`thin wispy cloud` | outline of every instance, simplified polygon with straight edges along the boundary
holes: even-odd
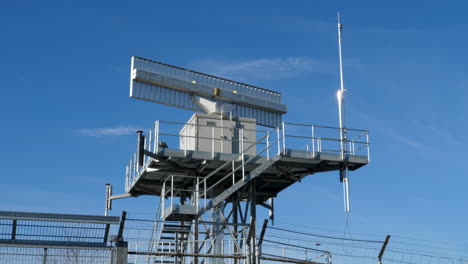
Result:
[[[435,134],[437,139],[441,139],[446,141],[454,146],[458,146],[458,147],[466,144],[466,143],[452,133],[452,131],[445,129],[441,126],[437,125],[436,121],[433,119],[431,122],[430,128],[433,134],[434,133]]]
[[[288,32],[301,33],[305,32],[310,35],[313,32],[318,34],[321,33],[336,32],[336,22],[333,17],[331,20],[319,20],[294,16],[288,16],[280,15],[282,16],[268,17],[259,17],[257,16],[240,21],[237,17],[234,18],[236,22],[249,28],[257,28],[266,31],[264,30],[275,32]]]
[[[403,133],[398,132],[398,130],[391,128],[387,126],[386,128],[385,126],[385,130],[388,136],[394,140],[400,143],[408,146],[414,149],[418,150],[422,152],[426,151],[427,152],[431,149],[429,146],[419,141],[414,139]],[[435,151],[434,151],[430,153],[435,153]]]
[[[374,129],[378,130],[381,135],[385,135],[386,138],[398,143],[402,145],[402,146],[406,146],[422,154],[431,155],[436,154],[437,150],[433,146],[429,145],[423,140],[419,139],[415,139],[415,137],[408,134],[409,129],[403,130],[395,127],[386,121],[381,118],[376,118],[370,114],[360,111],[354,108],[355,113],[362,119],[373,125]]]
[[[83,136],[119,136],[133,134],[137,132],[135,131],[139,130],[139,128],[129,127],[119,127],[115,128],[99,128],[85,129],[81,129],[79,130],[79,134]]]
[[[323,61],[305,57],[289,57],[285,58],[263,58],[240,61],[215,60],[211,59],[204,60],[194,63],[194,67],[208,73],[219,76],[239,80],[275,80],[294,77],[302,74],[314,72],[317,73],[324,73],[329,72],[333,69],[331,64]]]

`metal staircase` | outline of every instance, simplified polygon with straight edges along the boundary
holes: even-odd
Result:
[[[218,206],[221,203],[234,193],[246,185],[250,182],[255,178],[260,175],[269,168],[277,161],[282,157],[278,155],[277,155],[268,160],[266,160],[263,162],[256,168],[247,175],[243,180],[239,180],[234,184],[230,187],[222,192],[212,199],[210,206],[211,207],[209,208]]]
[[[162,255],[154,259],[152,263],[167,264],[183,264],[183,257],[177,255],[185,252],[187,247],[187,243],[191,229],[191,223],[186,221],[164,221],[160,234],[159,240],[157,243],[156,253],[162,253]]]

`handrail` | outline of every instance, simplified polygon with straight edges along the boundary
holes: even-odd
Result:
[[[200,195],[199,184],[202,177],[182,175],[176,175],[170,174],[163,182],[161,193],[162,216],[165,217],[166,201],[166,197],[170,198],[169,199],[169,207],[172,211],[174,207],[174,197],[178,195],[178,192],[189,192],[194,193],[196,198],[194,207],[195,206],[198,213],[199,207],[199,203]],[[194,179],[194,183],[193,188],[187,189],[182,189],[176,188],[174,182],[174,178],[185,179]],[[167,184],[170,186],[166,189]],[[205,203],[206,206],[206,200]]]
[[[295,123],[285,122],[286,125],[306,126],[310,127],[311,126],[320,128],[337,129],[339,130],[340,129],[339,127],[325,126],[321,125],[307,124]],[[353,131],[357,131],[368,132],[368,130],[358,129],[348,128],[344,128],[342,129]]]
[[[209,188],[205,190],[205,192],[209,192],[212,189],[218,185],[223,181],[228,178],[232,175],[237,171],[245,166],[245,163],[243,166],[242,164],[240,165],[214,184],[209,187]],[[257,157],[262,153],[264,152],[273,145],[279,141],[281,140],[279,139],[278,139],[274,141],[273,144],[265,148],[254,156],[244,162],[247,163],[248,163],[253,160]]]
[[[151,240],[149,245],[148,246],[148,251],[151,252],[151,248],[155,253],[159,248],[157,243],[160,242],[162,231],[160,227],[161,223],[162,222],[158,220],[161,218],[161,214],[163,209],[162,205],[161,207],[163,201],[161,200],[158,206],[157,211],[155,218],[155,222],[153,225],[153,230]],[[147,264],[151,261],[149,257]]]
[[[361,132],[361,134],[357,136],[352,139],[350,139],[350,141],[354,141],[359,138],[363,136],[368,134],[368,133],[367,129],[365,132],[364,130],[362,134]]]

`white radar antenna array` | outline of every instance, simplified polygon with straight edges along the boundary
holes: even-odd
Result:
[[[287,106],[281,103],[281,93],[251,85],[203,73],[171,65],[134,56],[131,61],[130,97],[147,101],[210,114],[228,114],[233,117],[254,118],[257,124],[269,127],[277,127],[282,121],[281,116],[287,112]]]

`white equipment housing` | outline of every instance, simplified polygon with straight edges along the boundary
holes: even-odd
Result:
[[[179,132],[180,140],[180,149],[203,151],[218,153],[222,153],[239,154],[243,148],[245,150],[244,154],[252,155],[256,155],[256,146],[250,146],[256,142],[256,120],[252,118],[231,118],[219,115],[195,113]]]

